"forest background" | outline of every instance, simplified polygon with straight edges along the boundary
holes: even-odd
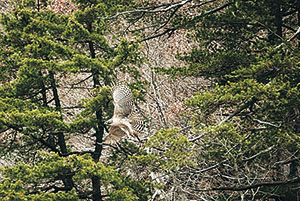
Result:
[[[226,0],[138,1],[124,0],[1,0],[0,32],[0,152],[1,156],[0,195],[2,200],[226,200],[286,200],[295,201],[300,199],[299,153],[300,115],[300,65],[299,61],[300,29],[300,2],[296,0]],[[147,131],[139,135],[139,139],[124,139],[115,144],[106,144],[102,142],[110,126],[104,123],[112,117],[113,109],[111,89],[118,82],[126,83],[131,88],[140,112],[147,123]]]

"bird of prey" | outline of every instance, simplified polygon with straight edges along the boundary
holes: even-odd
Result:
[[[145,127],[145,121],[138,116],[134,110],[134,100],[131,91],[127,85],[120,84],[114,87],[112,91],[112,95],[114,107],[113,117],[106,122],[110,124],[109,132],[104,141],[110,143],[119,141],[122,137],[126,136],[130,138],[131,137],[136,137],[136,134],[143,131]]]

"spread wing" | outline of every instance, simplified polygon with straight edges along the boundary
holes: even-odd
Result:
[[[129,118],[130,120],[131,126],[133,130],[134,133],[137,134],[145,133],[146,131],[147,125],[146,118],[143,114],[147,113],[146,112],[142,110],[138,107],[134,107],[134,109],[131,114]]]
[[[133,97],[131,92],[128,86],[124,85],[119,85],[114,87],[112,95],[114,106],[114,113],[110,123],[111,127],[108,136],[104,140],[105,142],[110,143],[118,141],[124,136],[131,137],[137,137],[137,134],[145,130],[145,122],[141,115],[137,115],[137,111],[135,110]]]
[[[114,109],[114,117],[125,118],[127,118],[130,114],[132,110],[133,106],[133,97],[131,92],[128,86],[124,85],[119,85],[114,88],[112,96],[113,97]]]

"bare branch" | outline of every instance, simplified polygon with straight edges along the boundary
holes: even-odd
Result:
[[[272,150],[275,146],[276,145],[274,145],[270,147],[261,151],[258,153],[250,157],[246,158],[242,160],[243,162],[251,160],[255,158],[264,153],[266,153]]]
[[[296,32],[292,37],[287,40],[287,42],[289,42],[295,39],[300,33],[300,27],[299,27]],[[280,48],[284,43],[283,41],[281,44],[276,47],[276,48]]]
[[[174,33],[175,29],[174,28],[171,28],[167,29],[163,32],[158,34],[147,37],[141,40],[141,42],[142,42],[156,38],[164,35],[168,33],[169,35],[169,37]]]
[[[254,121],[260,124],[268,125],[269,126],[273,127],[280,128],[281,125],[276,125],[272,123],[268,122],[253,118],[251,115],[246,115],[249,117]]]
[[[279,161],[274,164],[275,166],[288,164],[296,161],[300,161],[300,157],[296,157],[298,158],[288,159],[290,160]]]
[[[28,194],[36,194],[40,193],[40,191],[46,192],[50,191],[54,191],[52,192],[56,193],[60,191],[67,191],[71,190],[67,187],[60,187],[55,185],[51,185],[40,189],[39,190],[27,193]]]
[[[295,184],[300,183],[300,177],[295,178],[290,180],[282,181],[267,182],[263,182],[251,185],[243,186],[222,187],[207,189],[195,189],[193,190],[199,192],[212,191],[244,191],[261,187],[271,187],[287,185]]]
[[[139,8],[135,10],[121,12],[106,19],[110,20],[111,19],[118,18],[119,16],[131,14],[140,13],[157,13],[166,12],[175,8],[184,6],[186,4],[192,1],[193,0],[184,0],[182,1],[176,2],[168,4],[162,4],[162,5],[145,8]],[[161,9],[161,7],[165,7],[166,6],[168,7]]]
[[[203,17],[217,12],[231,5],[233,3],[229,2],[227,3],[226,3],[218,7],[208,11],[203,14],[199,15],[200,16],[196,16],[195,15],[194,20],[198,21],[197,20]]]
[[[83,79],[77,82],[78,83],[74,83],[70,86],[75,87],[73,86],[78,85],[90,79],[91,77],[92,79],[92,74]]]
[[[178,8],[175,8],[173,12],[172,12],[168,18],[160,27],[155,30],[155,32],[157,32],[168,24],[171,20],[174,15],[175,17],[176,12],[178,11],[180,7],[176,7]]]
[[[205,137],[205,134],[202,134],[198,135],[198,136],[194,138],[189,140],[189,142],[194,142],[203,137],[204,135]]]
[[[79,155],[83,155],[88,153],[91,154],[94,152],[92,151],[79,151],[81,152],[77,151],[73,151],[75,152],[64,153],[66,154],[59,154],[62,156],[69,156],[74,154]]]
[[[214,169],[220,166],[229,160],[227,159],[224,160],[216,164],[204,169],[202,169],[196,172],[199,173],[203,173]]]
[[[35,136],[32,134],[30,134],[31,137],[50,149],[52,151],[59,154],[61,157],[61,152],[53,145],[47,142],[43,139]]]
[[[257,101],[254,97],[252,100],[248,102],[243,105],[235,112],[224,119],[218,124],[219,126],[226,122],[227,121],[231,119],[235,116],[242,112],[243,110],[247,108],[253,104]]]

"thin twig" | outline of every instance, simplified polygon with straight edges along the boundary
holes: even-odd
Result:
[[[250,157],[246,158],[242,160],[243,162],[251,160],[255,158],[264,153],[266,153],[272,150],[275,146],[276,145],[274,145],[270,147],[261,151],[258,153]]]
[[[254,121],[260,124],[262,124],[270,126],[277,128],[280,128],[281,125],[276,125],[272,123],[268,122],[253,118],[251,115],[246,115],[249,117]]]

